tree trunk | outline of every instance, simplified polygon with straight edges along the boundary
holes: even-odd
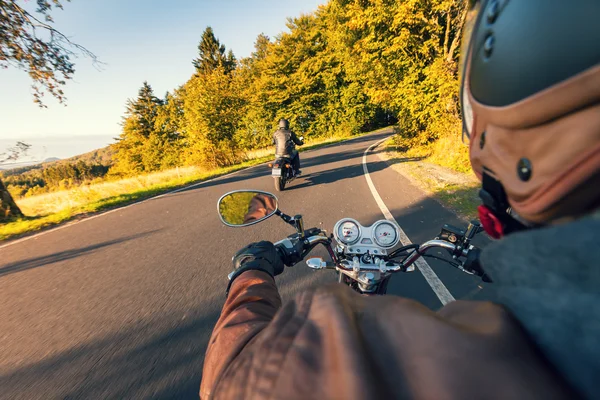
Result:
[[[459,24],[459,28],[454,38],[446,56],[446,62],[454,62],[454,54],[457,48],[460,43],[463,28],[467,18],[468,13],[468,9],[466,7],[462,13]]]
[[[6,222],[10,218],[23,216],[21,211],[14,201],[11,195],[0,178],[0,222]]]

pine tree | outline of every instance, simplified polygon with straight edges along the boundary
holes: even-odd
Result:
[[[112,172],[122,175],[126,175],[139,172],[155,170],[156,166],[161,164],[156,159],[156,151],[151,151],[152,157],[148,157],[148,147],[146,144],[155,133],[156,120],[162,101],[154,95],[152,87],[146,82],[144,82],[138,93],[137,99],[133,100],[128,100],[125,117],[123,119],[123,131],[115,145],[117,164]],[[152,142],[156,142],[153,137]]]
[[[199,54],[198,58],[192,62],[198,73],[205,74],[209,73],[220,67],[223,67],[227,74],[235,69],[236,60],[231,49],[226,56],[226,47],[220,43],[214,34],[213,30],[209,25],[203,33],[201,40],[198,46],[198,50]]]
[[[128,108],[128,113],[135,117],[136,123],[134,126],[137,134],[147,138],[154,132],[155,122],[158,111],[158,108],[163,102],[155,96],[150,85],[145,81],[139,91],[137,100],[135,102],[129,101]]]

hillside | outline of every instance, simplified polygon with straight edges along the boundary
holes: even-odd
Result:
[[[83,161],[89,164],[99,164],[108,166],[112,165],[113,161],[114,152],[111,146],[106,146],[106,147],[98,149],[76,156],[61,161],[59,162],[74,163],[79,161]]]
[[[74,164],[80,161],[93,165],[98,164],[106,166],[112,165],[112,160],[114,153],[110,146],[106,146],[106,147],[98,149],[63,160],[55,157],[49,158],[40,163],[18,163],[0,166],[1,173],[4,177],[21,175],[34,170],[38,170],[59,164]]]

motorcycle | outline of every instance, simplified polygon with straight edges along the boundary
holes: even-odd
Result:
[[[269,163],[268,165],[271,170],[271,174],[274,179],[275,186],[275,190],[279,192],[284,190],[287,184],[293,181],[299,176],[297,171],[293,168],[292,158],[285,156],[278,156],[273,163]],[[303,137],[300,137],[300,141],[304,139]]]
[[[218,212],[222,222],[229,227],[244,227],[259,223],[276,214],[297,231],[274,244],[285,265],[291,267],[302,261],[316,246],[324,245],[332,261],[326,261],[319,257],[308,258],[305,265],[314,270],[332,269],[338,274],[338,282],[345,284],[362,295],[386,295],[389,280],[393,274],[399,272],[414,272],[415,262],[421,257],[430,257],[442,260],[465,273],[481,277],[484,282],[491,282],[479,264],[480,249],[470,244],[475,235],[483,230],[478,222],[471,222],[465,230],[445,224],[437,237],[422,244],[408,244],[395,248],[400,242],[400,229],[393,221],[380,220],[368,227],[351,218],[343,218],[336,223],[331,234],[319,228],[305,229],[302,215],[290,216],[280,211],[277,197],[271,193],[254,190],[240,190],[226,193],[218,201]],[[426,253],[431,249],[437,248],[446,249],[451,260]]]

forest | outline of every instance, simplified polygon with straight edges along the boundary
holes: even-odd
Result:
[[[271,38],[261,34],[256,38],[253,52],[249,57],[239,58],[221,42],[211,28],[207,27],[199,40],[197,57],[191,61],[196,70],[186,83],[159,97],[153,90],[150,82],[143,82],[136,97],[128,100],[122,122],[122,132],[110,151],[114,154],[110,163],[83,161],[50,164],[21,174],[4,174],[4,180],[12,194],[17,198],[71,187],[95,180],[124,178],[181,166],[198,166],[208,170],[237,164],[249,158],[249,152],[270,146],[272,133],[279,118],[289,118],[293,130],[311,139],[349,136],[383,126],[397,124],[395,143],[401,149],[419,148],[442,164],[461,171],[468,167],[465,147],[460,146],[460,120],[458,96],[458,59],[461,31],[466,13],[463,1],[455,0],[331,0],[312,13],[288,19],[288,31]]]

